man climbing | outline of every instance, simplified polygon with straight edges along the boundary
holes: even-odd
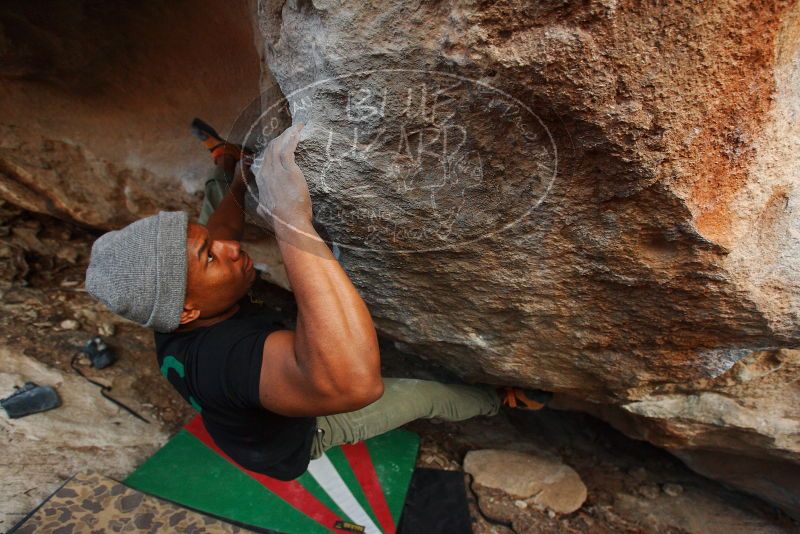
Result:
[[[508,387],[500,394],[492,388],[445,384],[422,380],[381,378],[377,337],[369,311],[347,275],[312,225],[312,205],[305,179],[293,156],[303,124],[290,127],[268,145],[256,177],[250,170],[246,151],[225,141],[206,124],[196,120],[192,129],[212,153],[217,173],[206,185],[206,195],[199,223],[190,223],[185,212],[161,212],[99,237],[93,245],[86,277],[86,289],[116,313],[154,330],[158,365],[172,385],[202,416],[204,425],[218,446],[242,467],[281,479],[294,479],[305,471],[309,462],[333,446],[368,439],[419,418],[437,418],[454,421],[497,413],[502,404],[538,409],[546,398]],[[277,329],[258,315],[243,312],[247,294],[257,275],[252,260],[240,246],[244,223],[245,192],[249,180],[255,180],[259,193],[259,214],[271,221],[298,307],[295,331]],[[234,177],[228,185],[224,176]]]

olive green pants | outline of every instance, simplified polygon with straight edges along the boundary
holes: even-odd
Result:
[[[495,415],[499,410],[501,402],[499,397],[493,388],[450,384],[414,379],[384,378],[384,394],[380,399],[364,408],[356,411],[319,417],[316,418],[317,430],[311,452],[311,459],[319,458],[325,450],[347,443],[355,443],[397,428],[414,420],[424,418],[428,419],[435,418],[450,421],[459,421],[482,415]]]
[[[312,447],[311,458],[319,458],[325,450],[347,443],[355,443],[392,430],[417,419],[426,418],[435,418],[451,421],[459,421],[482,415],[495,415],[499,410],[501,402],[499,397],[493,388],[440,383],[438,382],[412,379],[384,378],[384,394],[380,399],[366,407],[356,411],[318,417],[316,421],[317,429]],[[215,167],[205,184],[205,195],[198,220],[201,225],[205,223],[227,193],[228,188],[224,173],[221,168]]]
[[[204,185],[204,196],[198,219],[198,224],[206,225],[209,218],[228,192],[229,186],[222,168],[215,165]]]

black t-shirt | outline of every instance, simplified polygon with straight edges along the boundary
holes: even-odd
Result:
[[[312,441],[316,426],[314,417],[286,417],[263,409],[259,399],[259,383],[264,342],[270,333],[280,328],[264,316],[252,315],[241,309],[231,318],[211,326],[199,328],[183,333],[155,333],[157,360],[162,373],[183,397],[197,410],[201,412],[206,429],[222,451],[243,467],[282,480],[291,480],[301,475],[307,469]]]

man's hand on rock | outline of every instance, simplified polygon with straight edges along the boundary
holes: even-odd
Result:
[[[277,231],[279,226],[290,225],[296,227],[304,227],[310,224],[312,219],[312,205],[306,181],[300,168],[295,162],[295,150],[299,141],[299,134],[303,127],[302,122],[287,128],[284,132],[269,143],[264,154],[264,161],[255,177],[259,193],[259,202],[258,211],[260,215],[273,220]]]

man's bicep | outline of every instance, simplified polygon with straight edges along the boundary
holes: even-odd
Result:
[[[288,416],[300,416],[323,415],[324,406],[320,406],[321,400],[315,393],[315,388],[298,364],[295,351],[295,333],[288,330],[280,330],[268,335],[264,343],[259,384],[259,397],[263,407],[276,413]]]

